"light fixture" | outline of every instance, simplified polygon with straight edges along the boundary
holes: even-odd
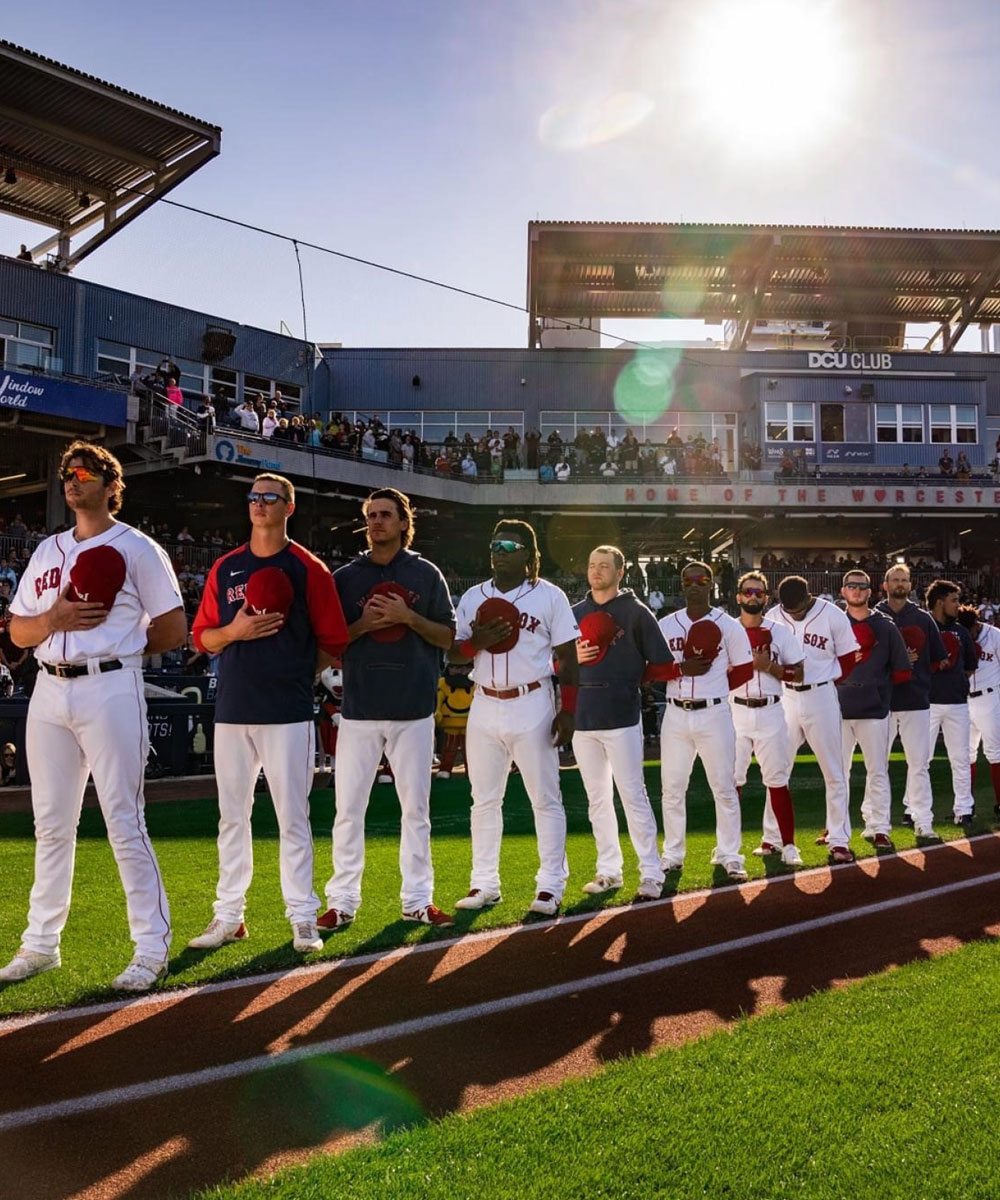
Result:
[[[692,535],[696,532],[696,527],[692,527],[688,532],[684,534],[682,540],[686,540]]]
[[[972,532],[971,528],[960,531],[959,536],[963,536]]]
[[[16,172],[13,166],[8,166],[4,176],[4,183],[12,186],[16,184],[18,180]]]
[[[78,204],[81,210],[85,209],[90,207],[92,202],[88,193],[80,193]]]
[[[15,480],[26,478],[26,473],[22,472],[23,473],[13,474],[6,476],[0,477],[0,483],[3,483]]]

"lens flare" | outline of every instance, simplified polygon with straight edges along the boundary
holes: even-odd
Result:
[[[615,382],[614,397],[616,411],[630,425],[653,424],[670,409],[676,395],[676,376],[682,357],[682,350],[673,348],[641,348],[623,369]]]
[[[578,150],[615,140],[638,126],[653,112],[655,105],[649,97],[637,92],[619,92],[586,99],[579,103],[567,103],[553,106],[542,115],[539,122],[539,141],[558,150]]]

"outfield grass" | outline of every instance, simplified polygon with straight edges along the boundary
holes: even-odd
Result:
[[[378,1146],[314,1160],[265,1182],[250,1182],[203,1193],[202,1200],[299,1200],[412,1198],[416,1200],[565,1200],[703,1200],[707,1198],[842,1200],[990,1200],[997,1195],[995,1121],[1000,1084],[992,1031],[1000,1015],[1000,946],[991,942],[972,945],[941,959],[918,962],[838,991],[819,994],[779,1013],[744,1020],[728,1031],[649,1057],[620,1060],[591,1077],[473,1113],[393,1134]]]
[[[217,869],[215,843],[217,811],[214,801],[187,801],[149,805],[146,816],[165,877],[175,930],[170,983],[186,984],[286,968],[303,961],[292,951],[279,888],[275,818],[267,796],[259,796],[254,813],[256,872],[247,907],[251,939],[207,954],[185,951],[184,944],[210,920]],[[87,809],[82,817],[72,909],[62,944],[63,968],[0,991],[0,1014],[108,996],[107,983],[131,957],[122,892],[98,810]],[[399,813],[393,787],[377,786],[369,811],[364,902],[353,925],[328,937],[323,957],[335,957],[455,934],[400,922],[398,859]],[[458,913],[457,931],[492,928],[521,921],[533,896],[537,857],[529,805],[516,775],[507,793],[502,861],[504,904],[478,913]],[[432,813],[437,903],[448,909],[468,889],[470,794],[462,776],[433,784]],[[19,944],[33,872],[31,814],[0,814],[0,957],[5,959]],[[580,888],[593,875],[595,858],[583,790],[575,769],[561,773],[568,818],[570,876],[564,911],[586,911],[629,900],[638,881],[633,852],[625,837],[626,885],[621,892],[594,898],[582,896]],[[708,864],[714,840],[714,809],[699,765],[690,791],[688,863],[674,886],[684,890],[727,883],[722,871]],[[799,759],[793,779],[800,847],[807,867],[824,864],[827,852],[812,842],[824,823],[822,780],[813,759]],[[313,795],[312,817],[316,843],[316,878],[319,895],[330,868],[330,834],[333,806],[332,791]],[[950,822],[950,776],[943,758],[932,765],[940,833],[949,838],[960,834]],[[744,791],[744,847],[748,852],[758,839],[764,789],[753,783]],[[978,802],[981,832],[993,828],[989,773],[981,773]],[[751,878],[788,869],[747,856]],[[902,795],[903,762],[891,763],[895,795]],[[652,797],[659,798],[658,768],[646,768]],[[900,849],[914,845],[912,832],[901,828],[895,838]],[[857,768],[852,811],[857,815],[863,771]],[[852,845],[859,855],[871,854],[871,848],[857,835]]]

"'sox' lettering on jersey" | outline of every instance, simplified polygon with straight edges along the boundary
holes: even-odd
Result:
[[[45,591],[51,588],[59,589],[61,580],[61,568],[57,566],[47,570],[35,579],[36,598],[40,599]]]
[[[233,587],[227,587],[227,603],[233,604],[245,601],[245,584],[241,583]]]
[[[540,618],[532,616],[530,614],[521,612],[519,624],[521,629],[529,633],[535,633],[540,623]]]
[[[813,633],[806,632],[803,636],[803,641],[804,645],[808,645],[822,650],[826,649],[828,641],[828,637]]]

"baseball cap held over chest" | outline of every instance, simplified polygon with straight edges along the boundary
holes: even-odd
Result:
[[[273,566],[263,568],[250,575],[245,588],[245,598],[249,609],[255,615],[279,613],[286,618],[294,600],[294,590],[291,580],[285,571],[279,567]]]
[[[581,640],[600,648],[600,652],[592,663],[600,662],[604,657],[615,636],[618,632],[619,626],[610,613],[603,611],[596,611],[584,615],[579,622]]]
[[[121,553],[112,546],[105,544],[82,551],[76,559],[69,573],[70,584],[67,595],[70,600],[76,602],[82,601],[101,604],[105,609],[110,610],[125,581],[126,573],[126,563]]]
[[[507,653],[517,645],[520,632],[520,613],[514,604],[501,597],[489,597],[481,603],[476,614],[476,625],[486,624],[498,618],[507,622],[511,627],[511,632],[501,641],[489,647],[489,652],[493,654]]]
[[[371,630],[370,635],[376,642],[385,643],[397,642],[403,638],[407,631],[407,626],[401,623],[397,623],[382,628]],[[397,582],[388,580],[379,582],[373,586],[369,594],[369,598],[379,595],[398,595],[410,607],[409,594],[405,588]]]
[[[684,659],[699,658],[712,662],[718,655],[722,639],[721,628],[713,621],[705,619],[695,622],[689,629],[684,646]]]

